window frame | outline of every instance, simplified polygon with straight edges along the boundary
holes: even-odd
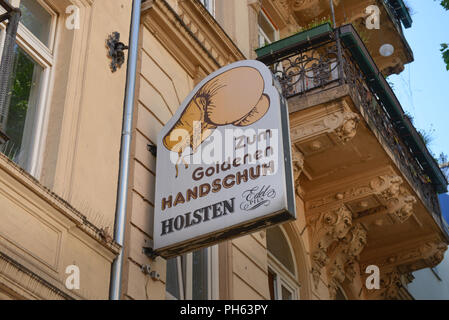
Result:
[[[207,5],[203,2],[206,0],[199,0],[199,1],[214,18],[215,16],[215,0],[209,0],[209,5]]]
[[[178,287],[178,291],[179,289],[180,296],[179,300],[184,300],[184,283],[182,271],[182,263],[181,256],[179,256],[175,258],[176,260],[177,269]],[[169,300],[178,300],[178,298],[174,296],[166,290],[166,299]]]
[[[300,300],[300,291],[301,285],[298,279],[298,270],[295,258],[294,252],[287,234],[282,226],[277,226],[279,227],[274,227],[280,229],[284,238],[288,245],[291,256],[293,261],[295,275],[289,270],[267,249],[268,265],[269,270],[275,275],[275,290],[274,294],[275,296],[275,300],[281,300],[281,294],[282,285],[288,289],[292,292],[292,300]]]
[[[177,264],[177,274],[180,293],[180,300],[192,300],[193,294],[193,251],[182,256],[175,257]],[[216,245],[211,247],[200,249],[201,250],[207,250],[207,289],[208,295],[207,300],[215,300],[219,299],[219,271],[218,246]],[[166,299],[169,300],[179,300],[167,291],[166,292]]]
[[[41,173],[45,142],[46,132],[48,126],[50,94],[50,89],[52,81],[55,62],[55,49],[58,20],[58,14],[45,0],[35,0],[49,13],[51,17],[48,46],[40,40],[27,28],[20,21],[18,28],[16,39],[16,44],[29,55],[31,59],[43,69],[40,78],[40,83],[38,99],[36,105],[36,112],[34,117],[29,151],[30,155],[23,169],[36,178],[39,179]],[[1,39],[0,37],[0,53],[2,56],[4,46],[6,27],[6,22],[0,24]],[[20,7],[20,0],[14,0],[10,3],[15,7]],[[7,12],[1,6],[0,8],[0,14]]]
[[[279,30],[272,22],[265,10],[262,8],[260,11],[259,15],[263,17],[274,32],[274,36],[275,36],[273,40],[270,39],[262,28],[260,24],[258,22],[258,44],[259,48],[265,46],[265,42],[269,44],[279,40],[280,36]],[[265,41],[262,46],[261,41],[261,35]]]

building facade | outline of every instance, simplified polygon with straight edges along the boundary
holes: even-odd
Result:
[[[446,251],[443,261],[436,267],[419,270],[413,273],[413,282],[407,287],[412,296],[417,300],[449,300],[449,257]],[[448,223],[449,219],[449,194],[444,194],[439,197],[441,208],[445,222]]]
[[[407,288],[412,272],[437,265],[442,261],[449,242],[448,230],[442,220],[437,194],[446,192],[447,182],[396,98],[385,77],[403,70],[404,65],[413,61],[413,54],[401,29],[412,24],[408,10],[401,0],[334,0],[334,16],[329,1],[257,0],[147,0],[142,2],[138,60],[124,244],[122,248],[113,238],[117,197],[124,98],[126,86],[126,64],[113,70],[106,43],[116,31],[127,45],[132,11],[131,0],[11,0],[12,5],[22,8],[22,21],[18,29],[9,113],[2,116],[2,132],[10,139],[3,144],[0,159],[0,299],[108,299],[111,266],[122,249],[124,260],[121,285],[121,299],[411,299]],[[267,65],[277,77],[288,103],[296,195],[297,221],[227,241],[171,259],[148,257],[143,249],[152,245],[156,174],[154,146],[159,132],[198,82],[219,68],[242,59],[257,59]],[[379,271],[379,289],[368,289],[366,283],[374,265]],[[74,266],[79,269],[80,281],[79,289],[66,285]],[[73,18],[80,24],[70,27],[66,22]]]

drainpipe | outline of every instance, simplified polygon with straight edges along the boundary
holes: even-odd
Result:
[[[123,252],[126,218],[127,198],[127,194],[129,182],[129,172],[130,156],[131,140],[133,117],[135,90],[137,68],[138,52],[139,35],[141,8],[141,0],[133,0],[132,18],[131,23],[129,45],[126,86],[121,144],[119,178],[115,222],[114,239],[121,247],[119,254],[113,263],[111,272],[110,295],[110,300],[120,300],[123,265],[124,258]]]

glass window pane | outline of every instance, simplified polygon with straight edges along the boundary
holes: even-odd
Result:
[[[276,285],[277,287],[276,280],[276,275],[270,268],[268,271],[268,277],[270,297],[271,300],[275,300],[276,298]]]
[[[177,259],[178,258],[175,258],[167,260],[167,265],[166,286],[166,291],[172,295],[174,297],[179,300],[180,298],[180,290],[178,274]]]
[[[193,264],[192,269],[193,267],[192,282],[192,296],[193,300],[208,300],[208,249],[203,249],[193,252]]]
[[[14,66],[10,84],[11,88],[6,107],[0,116],[0,128],[8,136],[9,140],[6,144],[2,146],[2,152],[4,153],[14,161],[26,169],[27,169],[32,142],[35,118],[40,92],[40,84],[43,71],[43,68],[39,65],[22,49],[16,45],[14,51]]]
[[[283,233],[279,227],[275,227],[267,230],[267,247],[268,251],[272,254],[295,276],[295,269],[293,259],[290,248],[285,238]]]
[[[258,23],[262,31],[267,38],[267,42],[274,42],[276,39],[276,31],[272,24],[271,23],[264,14],[260,13],[258,19]]]
[[[293,299],[293,295],[292,292],[283,285],[282,286],[282,300],[291,300]]]
[[[50,14],[35,0],[21,0],[20,4],[20,8],[22,13],[21,21],[26,28],[30,31],[43,43],[48,46],[49,44],[49,39],[51,28],[51,22],[52,18]]]
[[[213,0],[200,0],[200,1],[208,11],[212,14],[213,14]]]

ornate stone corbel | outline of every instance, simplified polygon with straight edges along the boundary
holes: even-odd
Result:
[[[334,281],[333,281],[328,284],[328,287],[330,300],[335,300],[336,298],[338,286]]]
[[[390,214],[398,221],[401,223],[403,223],[407,221],[413,213],[413,206],[417,202],[416,198],[409,193],[405,188],[401,186],[399,192],[397,196],[390,199],[387,206]]]
[[[248,0],[248,5],[254,9],[254,10],[257,14],[261,11],[262,5],[262,0]]]
[[[357,273],[356,266],[358,266],[359,257],[367,243],[367,230],[360,224],[355,224],[347,234],[338,244],[334,251],[333,257],[328,270],[328,278],[330,283],[337,283],[342,284],[347,279],[352,282]]]
[[[343,121],[342,125],[335,130],[335,132],[339,140],[343,143],[345,143],[351,140],[356,136],[358,124],[360,123],[360,117],[358,114],[351,112],[345,112],[343,115]]]
[[[402,177],[390,175],[392,176],[381,176],[375,179],[370,182],[370,186],[374,192],[380,196],[383,200],[387,201],[392,198],[398,197],[400,192],[400,187],[403,182]]]
[[[448,247],[445,243],[441,242],[428,242],[421,248],[421,252],[422,252],[428,267],[434,267],[441,263],[443,260]]]
[[[304,157],[302,153],[293,145],[292,148],[292,159],[294,178],[295,189],[298,196],[301,196],[303,193],[302,189],[300,186],[299,178],[302,173],[304,169]]]
[[[392,272],[387,274],[383,277],[381,277],[380,284],[382,292],[381,291],[381,296],[383,299],[390,300],[398,300],[399,298],[399,290],[402,286],[401,275],[397,272]],[[382,289],[383,286],[383,291]]]
[[[380,282],[380,289],[376,289],[366,290],[367,295],[367,299],[372,300],[400,300],[399,292],[403,285],[401,279],[401,274],[397,271],[391,271],[381,275]]]
[[[344,205],[340,207],[321,214],[315,221],[311,221],[311,231],[313,247],[312,256],[312,273],[314,280],[315,287],[318,286],[321,269],[327,265],[329,260],[328,251],[329,248],[333,243],[342,239],[347,235],[352,225],[352,216],[350,211]]]
[[[342,107],[341,109],[325,115],[315,116],[304,123],[298,126],[293,125],[291,131],[291,140],[297,142],[308,141],[307,144],[313,143],[315,137],[318,141],[323,135],[330,135],[335,144],[345,144],[356,136],[357,130],[361,117],[356,113],[350,111],[349,107]]]
[[[282,8],[287,12],[289,12],[291,8],[291,0],[275,0],[275,2],[279,3]]]
[[[314,0],[288,0],[291,1],[292,9],[296,11],[304,8],[304,6],[310,6],[311,2],[312,4]]]

